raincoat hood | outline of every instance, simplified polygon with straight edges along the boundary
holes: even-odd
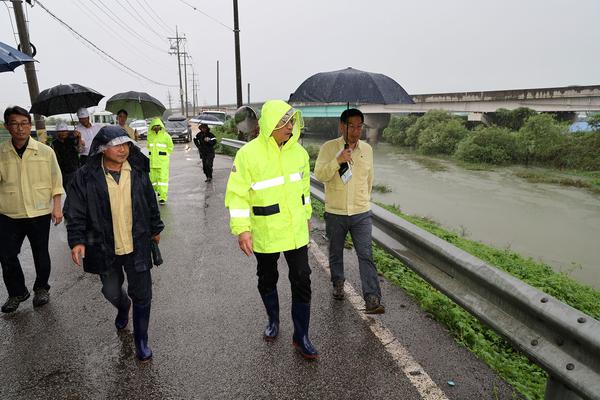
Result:
[[[126,131],[119,126],[113,125],[107,125],[100,129],[94,138],[90,147],[90,158],[88,163],[98,163],[99,165],[102,157],[102,147],[106,146],[108,143],[118,138],[123,138],[123,142],[132,142],[128,159],[130,166],[140,168],[149,171],[149,160],[141,151],[135,142],[131,141]]]
[[[161,130],[165,130],[165,127],[163,121],[159,118],[154,118],[149,125],[148,130],[153,132],[155,132],[151,129],[155,126],[159,125],[161,128]]]
[[[266,141],[270,141],[272,134],[280,120],[291,110],[293,114],[291,118],[294,120],[294,124],[291,138],[285,143],[284,147],[290,146],[298,142],[301,130],[304,126],[301,111],[294,109],[288,104],[281,100],[270,100],[265,102],[261,111],[261,116],[258,122],[260,127],[259,132],[259,137]]]

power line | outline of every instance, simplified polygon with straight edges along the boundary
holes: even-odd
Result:
[[[129,0],[125,0],[126,2],[130,7],[137,15],[137,17],[131,13],[131,11],[125,7],[123,7],[134,19],[138,18],[144,22],[144,26],[149,30],[151,31],[158,37],[162,40],[163,40],[167,39],[162,35],[157,32],[152,28],[152,24],[148,24],[148,20],[147,22],[138,12],[137,9],[133,6]]]
[[[83,41],[92,46],[96,50],[113,61],[117,64],[134,74],[154,84],[165,86],[173,87],[175,86],[159,82],[147,77],[124,64],[100,48],[88,39],[76,31],[67,24],[64,21],[54,14],[47,8],[38,0],[34,0],[38,5],[52,17]]]
[[[141,7],[141,9],[145,11],[147,15],[149,15],[154,21],[158,23],[158,27],[159,26],[166,32],[168,36],[172,36],[173,35],[173,31],[167,28],[168,24],[158,16],[158,14],[146,0],[143,0],[144,5],[140,0],[136,0]]]
[[[231,31],[235,30],[231,27],[220,21],[214,17],[201,10],[189,3],[183,0],[180,0],[180,1],[193,9],[198,12],[204,15],[210,19],[214,21]]]
[[[7,2],[3,2],[6,7],[13,34],[15,41],[15,42],[18,46],[17,32],[15,30],[11,15],[11,12]]]
[[[99,5],[98,5],[95,0],[90,0],[96,7],[111,19],[116,18],[120,22],[122,27],[126,30],[131,33],[138,38],[145,44],[154,49],[164,53],[168,53],[165,50],[158,47],[153,44],[140,34],[129,27],[129,24],[122,19],[119,15],[115,13],[100,0],[97,1],[106,9],[104,9]],[[109,11],[111,15],[113,16],[109,15]]]
[[[119,42],[123,42],[129,45],[131,51],[135,52],[141,57],[148,61],[161,66],[163,69],[166,68],[163,64],[159,64],[154,60],[150,59],[143,51],[139,50],[137,46],[127,40],[127,35],[118,36],[113,29],[105,29],[109,34]],[[101,28],[105,28],[106,24],[99,16],[96,12],[89,8],[85,1],[81,0],[77,0],[83,8],[85,8],[89,12],[91,17],[95,19]],[[115,22],[113,18],[93,0],[90,1],[106,15],[111,23],[114,23],[120,27],[122,26]],[[158,49],[157,47],[154,48]]]

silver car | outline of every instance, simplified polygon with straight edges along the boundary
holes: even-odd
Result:
[[[129,125],[130,128],[137,132],[139,138],[142,139],[147,139],[148,123],[144,120],[133,120]]]

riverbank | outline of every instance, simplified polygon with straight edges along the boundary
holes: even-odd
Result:
[[[547,376],[543,370],[531,362],[492,330],[485,326],[456,304],[434,288],[398,260],[374,245],[374,257],[379,272],[391,282],[401,287],[416,300],[424,310],[446,326],[457,342],[466,347],[494,369],[509,383],[527,399],[543,400]],[[522,256],[510,250],[496,248],[464,238],[458,233],[449,231],[425,218],[405,215],[392,205],[379,204],[383,207],[420,227],[498,268],[580,310],[596,319],[600,319],[600,292],[590,287],[580,284],[567,276],[553,271],[550,266]],[[324,210],[323,203],[313,198],[313,208],[315,213],[322,219]]]
[[[600,171],[561,170],[542,166],[526,166],[517,164],[508,166],[501,166],[489,164],[469,163],[455,160],[448,156],[425,156],[417,154],[417,152],[408,148],[400,148],[401,152],[411,155],[415,161],[431,172],[439,172],[448,170],[447,164],[455,165],[469,171],[495,171],[500,172],[507,171],[512,174],[517,178],[523,179],[530,183],[538,183],[551,184],[566,187],[585,189],[595,194],[600,194]]]
[[[570,274],[574,279],[600,289],[600,248],[597,244],[597,239],[600,235],[600,196],[585,188],[543,183],[534,183],[516,175],[519,171],[519,167],[503,167],[470,164],[468,169],[450,158],[426,156],[383,142],[374,147],[375,184],[387,188],[385,193],[373,191],[373,200],[381,203],[398,205],[406,214],[424,216],[437,222],[449,231],[460,231],[468,238],[483,242],[496,248],[506,248],[550,265],[555,271]],[[549,170],[537,167],[520,168],[538,175],[553,177]],[[319,141],[304,139],[304,147],[318,149],[323,140]],[[563,171],[560,178],[579,179]],[[592,180],[596,179],[593,173],[581,174],[584,178]]]

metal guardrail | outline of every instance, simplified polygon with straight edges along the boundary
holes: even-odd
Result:
[[[550,374],[550,378],[547,385],[545,399],[550,400],[574,400],[579,399],[600,400],[600,322],[547,294],[492,266],[373,203],[373,240],[392,255],[399,259],[436,288],[512,343],[517,348]],[[311,195],[324,202],[323,185],[311,176]],[[238,148],[246,142],[223,138],[221,144]]]

